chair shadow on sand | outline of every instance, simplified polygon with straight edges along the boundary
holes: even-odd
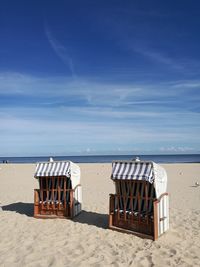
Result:
[[[29,203],[17,202],[18,203],[14,203],[7,205],[1,207],[3,211],[13,211],[17,213],[25,215],[29,217],[33,217],[34,211],[34,207],[33,203]]]
[[[88,211],[82,210],[82,212],[72,220],[75,222],[96,226],[96,227],[106,229],[108,228],[108,215],[106,214],[102,214],[94,212],[90,212]]]
[[[99,228],[107,229],[108,227],[108,215],[106,214],[102,214],[94,212],[91,212],[83,210],[82,211],[78,216],[74,217],[73,221],[76,222],[84,224],[93,225]],[[2,206],[1,207],[3,211],[10,211],[15,212],[20,214],[25,215],[29,217],[33,217],[34,211],[34,205],[33,203],[29,203],[17,202],[18,203],[13,203],[8,205]]]

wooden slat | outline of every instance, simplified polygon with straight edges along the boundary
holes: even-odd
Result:
[[[139,190],[140,194],[140,202],[138,203],[140,212],[142,213],[143,211],[143,206],[145,201],[144,190],[144,182],[141,182],[140,185],[140,192]]]
[[[61,182],[59,177],[58,180],[58,210],[60,210],[60,182]]]
[[[126,208],[126,212],[127,210],[129,214],[130,208],[130,185],[129,181],[125,181],[124,184],[125,184],[126,194],[126,203],[125,201]]]
[[[41,194],[41,198],[42,206],[41,204],[42,211],[44,209],[44,205],[43,201],[44,203],[44,198],[43,185],[43,178],[40,178],[41,184],[41,190],[40,188]]]
[[[55,183],[54,185],[55,181],[55,179],[56,178],[52,177],[52,206],[53,210],[55,210],[55,206],[54,197],[54,187]]]
[[[114,204],[115,199],[113,195],[110,195],[109,202],[109,226],[110,228],[113,224],[113,212],[115,208],[115,202]]]
[[[133,187],[134,186],[133,181],[130,181],[130,194],[131,198],[130,196],[131,211],[131,222],[133,223],[134,216],[133,213],[133,190],[134,192]]]
[[[48,179],[46,176],[46,205],[48,211],[49,209],[49,194],[48,183]]]
[[[122,192],[123,206],[121,208],[123,207],[124,216],[123,217],[125,222],[126,220],[126,192],[125,185],[124,181],[121,181],[121,192],[122,190],[121,194]]]
[[[141,222],[141,205],[140,200],[141,202],[140,188],[140,184],[138,181],[138,185],[139,189],[137,194],[138,198],[137,196],[138,204],[138,225],[139,223],[138,228]]]
[[[117,231],[122,232],[122,233],[133,234],[139,237],[144,238],[153,239],[153,237],[154,236],[150,235],[144,233],[140,233],[136,231],[133,231],[128,229],[124,229],[119,227],[114,226],[110,226],[112,227],[109,227],[109,229]]]
[[[146,181],[145,186],[145,200],[146,214],[146,218],[147,228],[148,226],[148,186],[149,182],[148,185]]]
[[[134,212],[136,210],[138,198],[139,184],[138,182],[135,182],[136,187],[136,191],[134,205]]]
[[[38,190],[34,190],[34,216],[36,216],[39,212],[39,194]]]
[[[119,197],[118,198],[118,206],[120,210],[120,199],[121,195],[120,188],[120,182],[118,179],[117,184],[117,193]]]
[[[70,217],[73,218],[73,190],[70,190]]]
[[[64,197],[64,207],[65,211],[67,206],[65,205],[67,204],[66,201],[66,179],[64,179],[64,193],[63,191]]]

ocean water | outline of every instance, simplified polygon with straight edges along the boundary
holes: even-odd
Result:
[[[182,155],[184,154],[178,155],[101,155],[73,156],[56,156],[52,158],[55,160],[68,160],[72,161],[76,163],[110,163],[115,160],[131,160],[135,158],[136,156],[140,158],[142,160],[147,160],[153,161],[157,163],[200,163],[200,154],[188,154]],[[48,161],[49,160],[49,156],[44,156],[42,157],[0,157],[0,163],[2,163],[6,161],[9,163],[35,163],[39,162]]]

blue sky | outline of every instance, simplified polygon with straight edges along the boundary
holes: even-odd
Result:
[[[143,1],[93,0],[75,1],[22,1],[1,0],[0,8],[0,156],[74,155],[97,154],[149,154],[200,153],[200,1]]]

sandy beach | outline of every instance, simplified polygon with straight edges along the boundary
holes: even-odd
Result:
[[[33,189],[38,187],[37,180],[33,178],[35,168],[35,164],[0,164],[0,266],[76,266],[194,266],[200,266],[200,187],[194,187],[196,181],[200,182],[200,164],[162,164],[168,175],[168,191],[170,195],[170,230],[162,236],[156,242],[138,237],[109,230],[108,225],[108,215],[109,193],[114,192],[114,186],[110,178],[111,170],[111,164],[79,164],[81,171],[81,182],[83,190],[83,212],[72,221],[63,219],[43,220],[33,218]]]

